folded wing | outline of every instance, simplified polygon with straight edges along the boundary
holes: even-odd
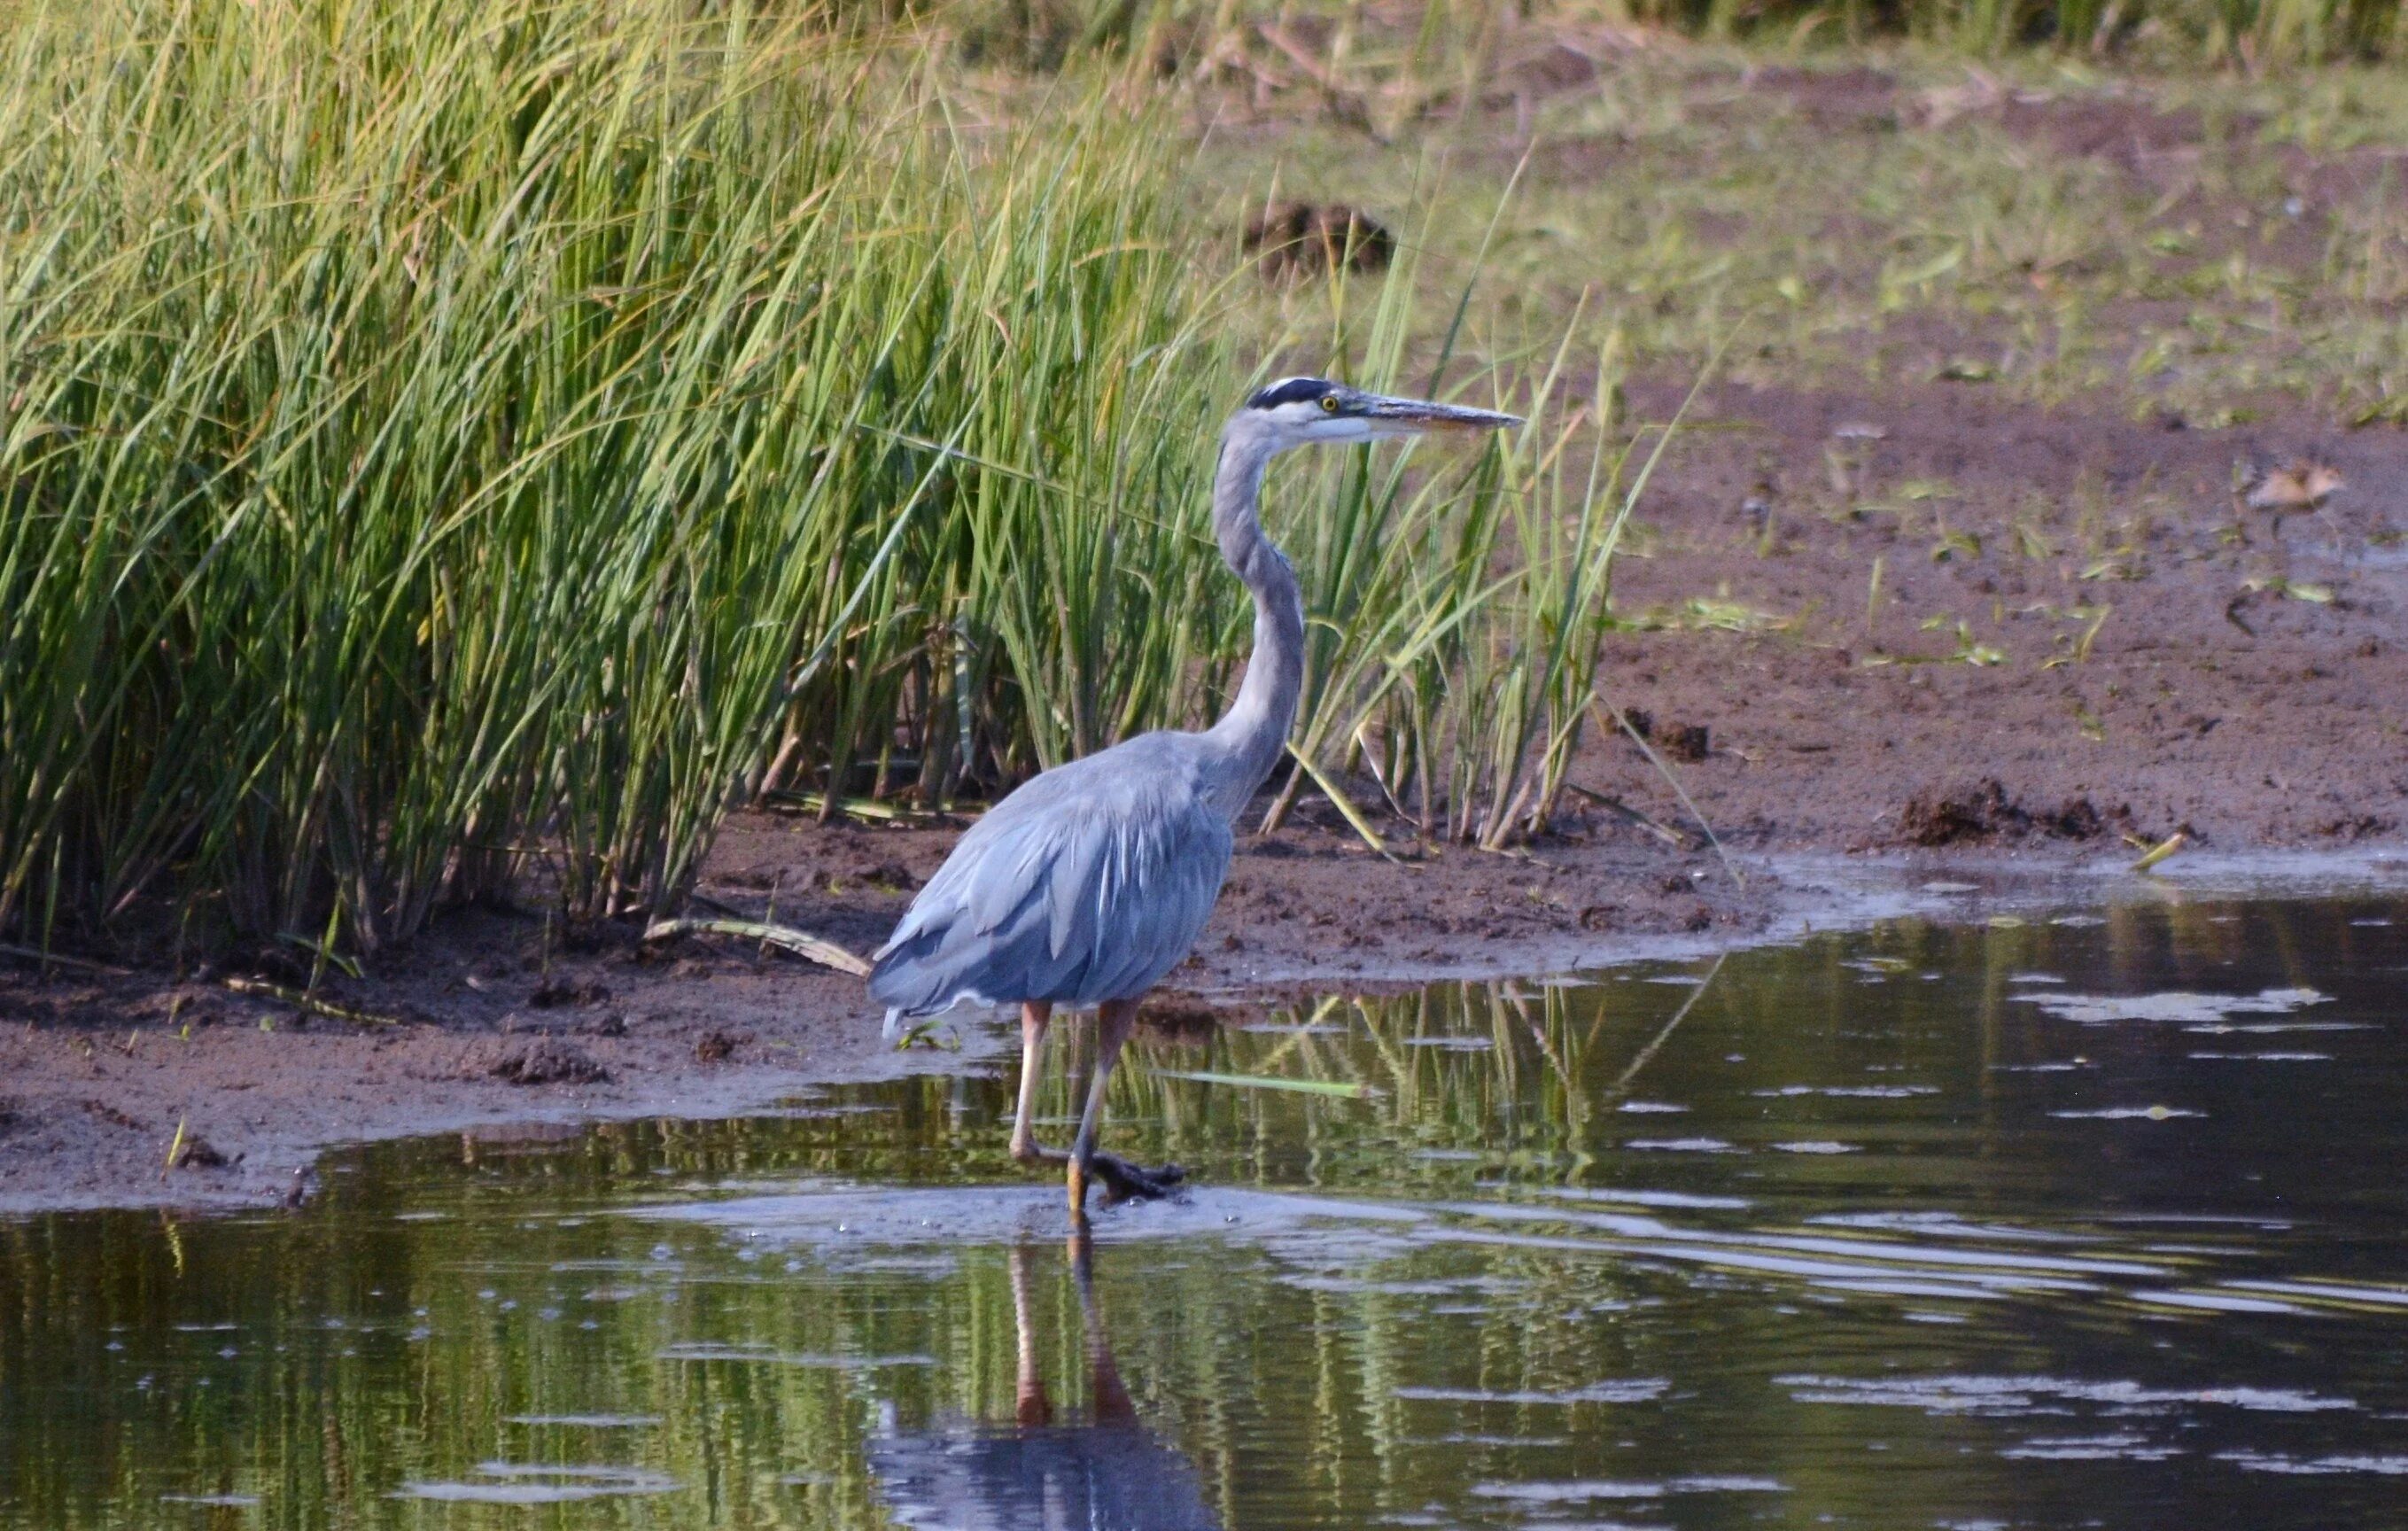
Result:
[[[1140,995],[1186,955],[1205,924],[1226,875],[1232,844],[1229,825],[1202,801],[1176,736],[1148,736],[1037,777],[981,819],[915,900],[875,961],[868,990],[895,1020],[938,1012],[963,999],[996,1004],[1033,1000],[1080,1006]]]

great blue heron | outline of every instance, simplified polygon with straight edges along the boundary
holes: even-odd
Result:
[[[1015,1424],[892,1433],[870,1442],[867,1459],[896,1524],[924,1531],[1220,1531],[1194,1468],[1181,1453],[1144,1427],[1119,1375],[1094,1296],[1089,1242],[1082,1232],[1071,1238],[1069,1254],[1089,1366],[1090,1407],[1086,1419],[1058,1420],[1039,1370],[1028,1250],[1015,1246],[1009,1266],[1018,1352]]]
[[[1212,526],[1223,558],[1254,595],[1254,648],[1234,703],[1211,729],[1148,733],[1036,776],[980,818],[921,892],[875,958],[868,993],[886,1009],[890,1034],[903,1018],[932,1015],[963,1001],[1022,1007],[1024,1057],[1010,1151],[1021,1163],[1065,1162],[1072,1214],[1082,1215],[1091,1172],[1119,1196],[1161,1195],[1177,1172],[1145,1172],[1096,1150],[1108,1080],[1144,994],[1190,952],[1216,900],[1232,852],[1232,824],[1280,760],[1302,685],[1304,626],[1299,589],[1288,561],[1264,534],[1257,515],[1261,483],[1269,459],[1288,449],[1447,429],[1484,431],[1521,423],[1509,414],[1373,394],[1318,378],[1290,378],[1260,389],[1225,424],[1213,492]],[[1068,1154],[1037,1144],[1031,1123],[1039,1046],[1055,1006],[1097,1007],[1099,1052],[1081,1123]]]

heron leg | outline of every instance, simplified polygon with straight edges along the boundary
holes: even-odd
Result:
[[[1096,1063],[1082,1121],[1068,1156],[1068,1191],[1074,1218],[1083,1216],[1085,1195],[1090,1177],[1103,1180],[1114,1200],[1167,1195],[1184,1174],[1176,1165],[1147,1172],[1097,1150],[1096,1145],[1107,1098],[1109,1079],[1137,1017],[1138,1001],[1117,1000],[1102,1003],[1097,1013],[1098,1045]]]
[[[1087,1099],[1070,1152],[1067,1176],[1068,1199],[1074,1220],[1083,1218],[1089,1177],[1096,1163],[1096,1145],[1108,1092],[1109,1080],[1134,1019],[1135,1005],[1126,1001],[1105,1001],[1097,1010],[1097,1054]]]
[[[1023,1165],[1069,1162],[1073,1156],[1063,1150],[1046,1146],[1036,1139],[1033,1123],[1041,1047],[1054,1008],[1052,1002],[1031,1001],[1022,1004],[1023,1060],[1015,1119],[1010,1145],[1010,1156]],[[1115,1199],[1164,1195],[1167,1187],[1183,1177],[1177,1166],[1152,1172],[1138,1169],[1105,1152],[1092,1152],[1083,1175],[1103,1181]]]
[[[1036,1096],[1038,1071],[1042,1043],[1054,1006],[1048,1001],[1028,1001],[1022,1005],[1023,1059],[1016,1113],[1010,1149],[1012,1158],[1025,1165],[1042,1162],[1050,1155],[1035,1139],[1032,1123]],[[1053,1157],[1062,1156],[1055,1151]]]

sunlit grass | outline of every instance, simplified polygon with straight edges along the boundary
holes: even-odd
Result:
[[[1606,59],[1594,84],[1542,96],[1526,115],[1447,140],[1448,172],[1433,184],[1424,138],[1373,145],[1344,122],[1312,121],[1229,143],[1205,176],[1231,211],[1272,182],[1291,195],[1337,195],[1375,209],[1437,204],[1423,261],[1440,270],[1481,257],[1487,293],[1538,324],[1586,308],[1623,336],[1628,367],[1649,375],[1693,370],[1743,321],[1728,375],[1749,386],[1984,389],[2022,402],[2105,408],[2135,421],[2225,429],[2290,402],[2353,422],[2399,419],[2408,365],[2396,176],[2369,154],[2408,126],[2408,83],[2389,68],[2339,68],[2245,79],[2214,71],[2138,76],[2042,54],[2006,60],[1973,77],[1947,51],[1916,44],[1844,52],[1701,47]],[[1873,82],[1820,107],[1814,77],[1870,69]],[[1517,215],[1491,239],[1484,216],[1499,187],[1518,179]],[[1790,79],[1753,78],[1777,64]]]
[[[1216,422],[1275,353],[1398,387],[1441,330],[1407,272],[1297,317],[1238,299],[1219,251],[1190,239],[1176,165],[1106,84],[1071,87],[1010,127],[965,111],[929,49],[738,7],[703,16],[672,0],[491,0],[480,6],[116,1],[90,10],[33,7],[0,72],[0,367],[7,402],[0,455],[0,926],[277,937],[369,950],[411,934],[443,903],[540,887],[572,921],[673,909],[728,808],[772,786],[949,806],[1150,726],[1201,723],[1225,694],[1249,623],[1202,524]],[[1421,804],[1426,832],[1495,843],[1545,817],[1600,637],[1611,546],[1585,464],[1618,450],[1548,345],[1497,359],[1467,333],[1441,389],[1533,415],[1519,444],[1412,471],[1362,454],[1277,476],[1273,519],[1306,567],[1317,645],[1311,753],[1334,769],[1376,733],[1392,791]]]

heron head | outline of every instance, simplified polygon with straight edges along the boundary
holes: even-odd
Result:
[[[1486,431],[1522,424],[1520,417],[1487,410],[1373,393],[1324,379],[1297,376],[1273,382],[1255,393],[1240,412],[1239,421],[1270,434],[1278,451],[1309,444],[1361,441],[1382,436],[1416,435],[1435,431]]]

